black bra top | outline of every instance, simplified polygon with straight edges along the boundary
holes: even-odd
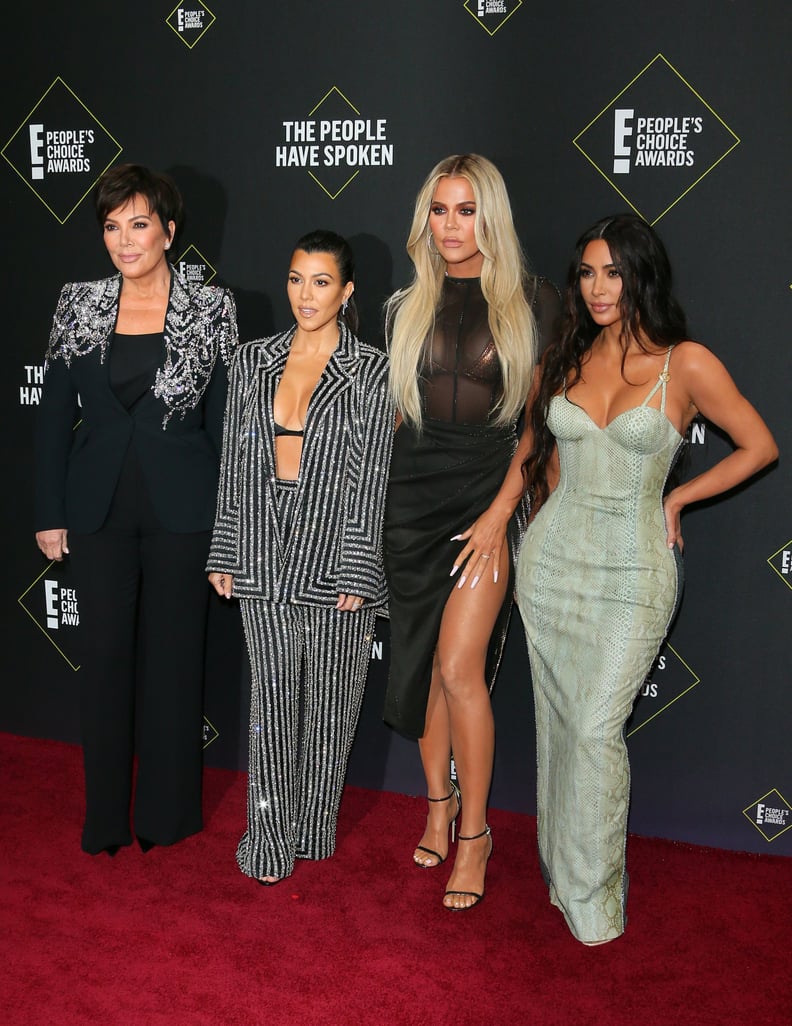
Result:
[[[304,429],[289,429],[275,422],[274,423],[274,433],[276,438],[281,436],[300,437],[304,436]]]

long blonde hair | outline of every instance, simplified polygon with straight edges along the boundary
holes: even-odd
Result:
[[[478,154],[450,155],[433,168],[417,196],[411,229],[406,248],[415,268],[412,283],[392,296],[386,303],[386,327],[390,356],[390,388],[401,417],[420,430],[422,410],[418,378],[430,338],[446,269],[445,260],[428,246],[432,238],[428,226],[431,202],[439,180],[444,177],[463,177],[470,183],[476,204],[475,237],[482,256],[481,289],[488,306],[488,320],[502,372],[503,394],[497,408],[496,424],[510,424],[523,409],[530,386],[536,354],[536,324],[525,294],[528,275],[521,247],[514,228],[510,203],[503,178],[494,164]]]

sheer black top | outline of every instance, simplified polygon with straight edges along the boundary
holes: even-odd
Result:
[[[425,416],[433,420],[455,423],[485,424],[491,421],[502,391],[502,377],[500,364],[488,322],[488,313],[479,278],[457,278],[445,276],[430,345],[421,370],[420,386]],[[532,294],[527,297],[536,320],[539,336],[539,355],[556,336],[560,317],[560,299],[554,286],[542,279],[533,279]]]

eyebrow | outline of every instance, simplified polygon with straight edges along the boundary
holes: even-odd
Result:
[[[119,219],[122,220],[133,221],[142,219],[143,218],[152,220],[154,215],[150,213],[138,213],[124,219]],[[104,218],[104,222],[119,223],[117,219],[108,216]]]
[[[334,279],[334,275],[330,272],[323,271],[321,272],[316,272],[307,276],[312,278],[325,277],[332,279]],[[289,272],[291,274],[296,274],[300,276],[305,276],[303,273],[295,268],[291,268]]]

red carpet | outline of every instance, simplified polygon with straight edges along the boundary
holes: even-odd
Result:
[[[244,814],[244,776],[214,769],[206,771],[206,830],[172,849],[124,849],[113,859],[80,853],[81,765],[78,747],[2,735],[2,936],[5,953],[0,1012],[4,1026],[268,1026],[580,1026],[788,1026],[791,1020],[792,860],[725,852],[633,837],[629,846],[631,888],[628,932],[618,941],[592,950],[576,943],[547,899],[535,856],[535,820],[493,810],[494,847],[483,905],[470,913],[450,914],[439,906],[448,868],[424,872],[409,865],[412,848],[420,833],[425,807],[422,800],[349,788],[344,797],[337,854],[325,863],[299,863],[292,879],[267,890],[238,873],[233,857]]]

